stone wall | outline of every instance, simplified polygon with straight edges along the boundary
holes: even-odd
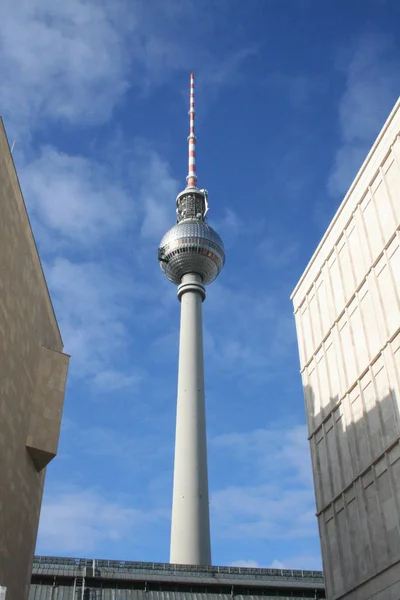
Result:
[[[0,585],[7,587],[7,600],[25,600],[28,596],[32,562],[36,540],[46,465],[56,455],[68,364],[68,357],[62,353],[63,346],[30,225],[3,125],[0,122],[0,482]]]

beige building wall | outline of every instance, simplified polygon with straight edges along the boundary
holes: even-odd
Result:
[[[3,125],[0,120],[0,589],[6,588],[6,600],[25,600],[28,596],[32,563],[36,540],[46,466],[55,455],[57,450],[68,363],[68,356],[62,353],[63,346],[29,222]]]
[[[294,291],[292,295],[296,323],[312,460],[319,527],[328,598],[352,600],[399,600],[400,596],[400,249],[400,99],[393,110]]]

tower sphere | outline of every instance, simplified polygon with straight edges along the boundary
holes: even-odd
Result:
[[[180,221],[167,232],[162,239],[159,247],[158,256],[161,268],[169,280],[176,284],[180,284],[183,276],[189,273],[196,273],[201,276],[204,284],[208,284],[215,280],[224,265],[225,255],[223,243],[217,232],[201,219],[191,218]]]

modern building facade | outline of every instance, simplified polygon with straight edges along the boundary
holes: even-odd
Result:
[[[400,261],[400,99],[395,106],[292,294],[298,338],[302,378],[304,389],[327,597],[331,599],[362,600],[398,600],[400,596]]]
[[[260,600],[276,599],[297,600],[308,598],[316,600],[325,598],[323,574],[319,571],[282,570],[274,569],[173,565],[162,563],[152,563],[47,557],[35,557],[34,561],[29,600]]]
[[[68,363],[68,356],[62,353],[63,345],[39,258],[3,124],[0,120],[0,482],[0,596],[10,600],[25,600],[28,594],[41,505],[46,466],[56,454],[57,450]]]
[[[177,222],[162,238],[158,252],[159,263],[167,278],[178,286],[178,295],[181,305],[177,406],[170,558],[171,563],[199,565],[211,565],[211,556],[207,460],[202,315],[202,303],[206,298],[205,286],[215,280],[224,265],[225,257],[223,244],[220,237],[205,221],[208,210],[208,196],[206,190],[198,190],[195,160],[196,139],[195,134],[194,75],[190,75],[190,128],[188,140],[189,162],[186,188],[177,196],[176,203]]]

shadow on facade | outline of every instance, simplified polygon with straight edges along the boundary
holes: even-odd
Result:
[[[332,398],[322,409],[311,386],[304,387],[314,479],[318,522],[322,547],[327,598],[348,598],[365,600],[373,595],[374,600],[400,599],[400,459],[399,428],[400,418],[395,390],[386,387],[386,394],[379,394],[379,372],[372,367],[342,399]]]

